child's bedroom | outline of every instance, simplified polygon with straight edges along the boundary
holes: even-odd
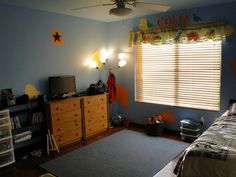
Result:
[[[91,1],[83,0],[20,0],[0,0],[0,34],[1,38],[0,49],[1,66],[0,75],[0,177],[7,177],[236,177],[236,94],[236,32],[236,0],[194,0],[190,1],[178,0],[110,0]]]

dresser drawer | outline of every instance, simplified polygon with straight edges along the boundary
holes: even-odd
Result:
[[[103,104],[107,104],[107,98],[106,94],[102,94],[100,95],[92,96],[84,97],[84,104],[85,108],[87,106],[94,105]]]
[[[82,129],[81,121],[73,120],[74,121],[65,122],[61,124],[58,124],[54,125],[52,129],[53,129],[53,134],[56,135],[70,131],[78,129]]]
[[[81,106],[80,99],[76,99],[74,100],[70,100],[70,105],[72,109],[77,110],[81,110]]]
[[[94,114],[103,113],[107,113],[107,105],[105,104],[99,104],[101,105],[89,106],[85,107],[84,110],[85,117],[90,116]]]
[[[63,101],[59,103],[50,103],[50,106],[51,114],[57,114],[70,111],[75,110],[80,110],[81,108],[80,100],[76,100],[72,101]]]
[[[80,120],[81,122],[81,110],[75,110],[73,111],[66,112],[59,114],[55,114],[51,115],[52,123],[53,125],[58,124],[69,121],[76,120]]]
[[[89,116],[87,116],[85,120],[85,123],[86,127],[90,125],[91,124],[92,124],[104,121],[108,121],[107,118],[107,113],[105,112],[103,113],[96,114]]]
[[[102,131],[107,129],[108,127],[108,123],[107,121],[104,121],[100,122],[93,124],[87,126],[86,129],[86,137],[96,134],[98,132],[102,132]]]
[[[80,129],[76,130],[65,133],[58,135],[56,135],[54,136],[57,144],[59,147],[70,143],[76,141],[81,140],[82,138],[82,131],[83,130]]]
[[[70,106],[70,102],[65,102],[61,103],[51,103],[50,106],[51,114],[56,114],[68,111],[71,111],[72,110]]]

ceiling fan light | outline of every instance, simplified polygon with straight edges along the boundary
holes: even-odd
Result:
[[[125,16],[130,14],[134,11],[132,9],[124,7],[125,8],[113,8],[110,10],[110,14],[112,15],[119,16]]]

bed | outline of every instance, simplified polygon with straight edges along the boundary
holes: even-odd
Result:
[[[211,126],[197,139],[184,151],[177,163],[175,167],[174,172],[177,177],[236,177],[236,116],[231,113],[227,113],[218,118],[217,118]]]

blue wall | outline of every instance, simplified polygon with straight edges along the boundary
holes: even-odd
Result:
[[[119,111],[123,116],[129,119],[134,122],[144,124],[145,122],[145,118],[150,116],[150,115],[159,113],[166,110],[173,110],[175,116],[178,122],[175,123],[170,123],[166,126],[170,129],[179,130],[180,123],[179,122],[183,117],[189,117],[194,119],[198,119],[202,116],[204,117],[206,122],[205,127],[206,128],[212,123],[214,119],[223,113],[228,107],[228,103],[230,98],[236,98],[236,81],[233,77],[233,73],[230,65],[230,61],[236,57],[235,51],[236,47],[236,33],[234,33],[230,38],[223,42],[222,53],[222,71],[221,94],[221,98],[220,111],[218,112],[209,111],[193,109],[178,107],[173,107],[169,106],[145,103],[135,102],[135,48],[128,48],[128,32],[133,29],[137,29],[139,22],[140,18],[133,19],[117,22],[110,23],[108,27],[109,31],[108,42],[108,46],[119,47],[130,53],[127,66],[123,68],[117,74],[119,77],[118,81],[118,85],[123,84],[128,91],[129,95],[129,105],[126,107],[119,106]],[[236,15],[235,13],[236,3],[229,4],[209,7],[193,9],[188,10],[149,16],[145,17],[155,25],[155,19],[160,16],[171,15],[178,15],[182,13],[186,13],[190,15],[194,13],[198,15],[204,19],[210,19],[214,20],[219,19],[224,19],[225,21],[236,29]]]
[[[102,77],[102,73],[96,70],[89,68],[85,65],[86,60],[96,51],[106,47],[107,39],[106,35],[107,31],[106,23],[79,18],[36,10],[32,10],[25,8],[19,8],[12,6],[0,6],[0,33],[1,37],[0,48],[1,49],[0,56],[0,89],[9,88],[13,88],[13,93],[17,96],[24,94],[24,90],[25,84],[30,83],[34,85],[43,93],[47,93],[47,80],[49,76],[64,75],[76,75],[77,90],[80,92],[85,90],[91,83],[95,83]],[[50,38],[51,33],[55,29],[59,29],[63,35],[64,41],[63,45],[59,46],[54,45]]]
[[[0,57],[1,64],[0,75],[0,89],[7,88],[12,88],[15,95],[18,96],[24,93],[25,84],[29,83],[33,84],[43,93],[47,93],[47,79],[49,76],[62,75],[76,75],[77,91],[84,91],[91,83],[95,83],[100,79],[106,80],[107,73],[88,68],[85,63],[89,56],[95,51],[104,48],[109,48],[117,52],[126,52],[129,54],[127,59],[128,63],[125,67],[118,70],[114,70],[117,80],[117,85],[122,84],[127,88],[129,95],[129,106],[125,107],[114,105],[114,112],[119,113],[134,122],[144,124],[145,118],[153,114],[159,113],[168,109],[173,110],[174,114],[177,119],[177,123],[168,124],[168,128],[178,130],[179,128],[179,120],[185,117],[190,117],[197,119],[204,115],[207,128],[216,117],[223,113],[228,107],[228,102],[230,98],[235,98],[236,83],[230,65],[230,61],[236,57],[235,51],[236,47],[236,35],[235,33],[223,43],[222,52],[222,72],[221,95],[221,107],[219,112],[215,112],[177,107],[135,102],[135,86],[135,53],[134,48],[128,48],[128,32],[133,29],[137,28],[140,18],[119,21],[119,22],[106,23],[63,15],[36,10],[32,10],[24,8],[19,8],[12,6],[0,6],[0,29],[1,41],[0,46],[1,50]],[[226,22],[236,28],[235,13],[236,3],[225,5],[194,9],[170,13],[160,14],[163,15],[179,14],[183,12],[191,14],[195,13],[204,19],[225,19]],[[51,31],[56,28],[59,29],[63,35],[65,43],[61,46],[55,46],[50,39]],[[155,18],[161,15],[153,15],[147,17],[151,22],[155,23]]]

